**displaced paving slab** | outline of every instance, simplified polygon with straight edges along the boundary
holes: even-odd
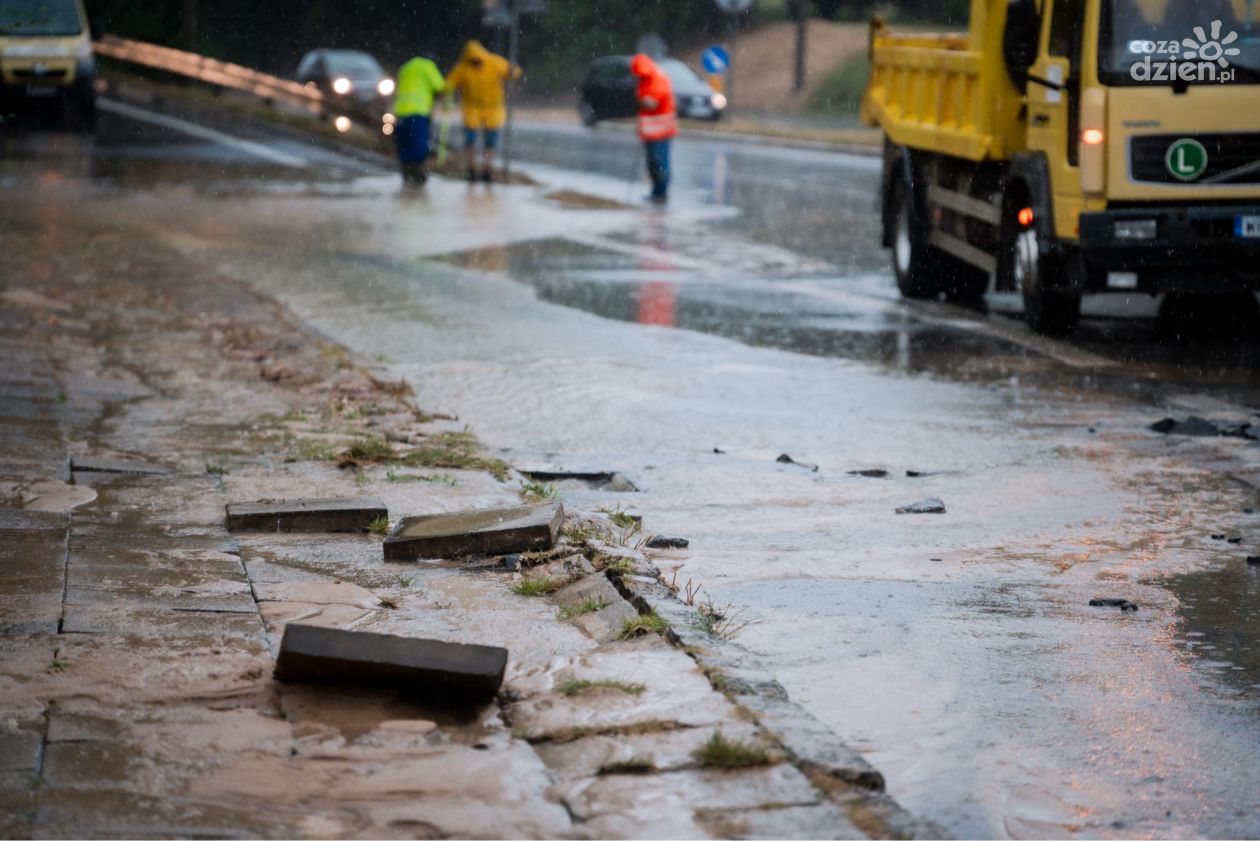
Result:
[[[76,472],[154,475],[170,473],[169,468],[161,465],[135,460],[115,457],[82,455],[71,455],[71,469]]]
[[[339,683],[361,686],[367,684],[387,686],[416,696],[423,702],[438,705],[490,702],[495,698],[503,679],[509,652],[503,648],[344,630],[289,623],[285,630],[275,671],[278,680],[294,682]]]
[[[384,502],[370,499],[324,499],[270,500],[247,503],[228,503],[226,525],[230,532],[368,532],[373,522],[389,515]]]
[[[564,508],[559,502],[536,505],[404,518],[384,542],[384,556],[386,560],[411,560],[452,558],[477,554],[496,555],[545,550],[553,547],[564,519]]]

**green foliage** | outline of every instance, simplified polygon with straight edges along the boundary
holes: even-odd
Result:
[[[389,526],[388,516],[382,515],[373,519],[369,525],[369,532],[375,534],[386,534]]]
[[[581,603],[564,608],[560,612],[560,619],[567,620],[579,616],[598,611],[609,604],[602,599],[593,599]]]
[[[629,639],[649,633],[660,633],[668,629],[667,622],[652,610],[633,619],[626,620],[619,635],[619,639]]]
[[[558,691],[567,696],[575,696],[590,689],[601,688],[613,689],[631,695],[641,695],[645,690],[645,683],[631,683],[609,679],[593,680],[580,680],[571,678],[561,683],[558,687]]]
[[[869,75],[869,61],[866,53],[862,52],[846,61],[815,87],[811,93],[808,105],[813,110],[826,112],[851,114],[857,112]]]
[[[567,582],[562,579],[550,578],[537,578],[523,580],[511,588],[513,593],[524,596],[537,596],[550,594],[564,586]]]
[[[554,485],[548,483],[532,481],[522,485],[519,493],[522,499],[527,502],[541,502],[555,498],[557,491]]]
[[[729,770],[770,764],[772,760],[765,748],[756,744],[727,740],[720,731],[716,731],[706,743],[695,751],[693,757],[702,767]]]

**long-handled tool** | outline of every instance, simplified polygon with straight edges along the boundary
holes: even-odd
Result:
[[[454,97],[448,93],[444,98],[442,106],[442,119],[439,127],[438,146],[436,162],[438,167],[442,166],[446,158],[451,118],[454,108]]]
[[[627,178],[625,198],[628,203],[632,198],[631,193],[636,182],[641,179],[645,158],[645,149],[643,143],[636,143],[636,152],[633,158],[632,166],[628,174]]]

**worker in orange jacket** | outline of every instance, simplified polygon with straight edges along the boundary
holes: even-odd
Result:
[[[648,172],[653,184],[651,200],[656,203],[664,203],[667,198],[670,176],[670,152],[671,140],[677,133],[677,120],[675,100],[670,79],[649,56],[641,53],[634,56],[631,63],[631,72],[637,78],[636,97],[639,106],[638,123],[638,135],[644,145]]]

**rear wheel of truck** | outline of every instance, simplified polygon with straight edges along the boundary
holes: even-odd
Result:
[[[94,96],[88,95],[70,95],[61,101],[60,118],[62,126],[67,130],[80,133],[91,133],[95,130],[97,122],[97,111]]]
[[[940,265],[932,248],[926,241],[926,231],[916,223],[913,200],[904,183],[899,180],[895,183],[891,194],[893,227],[891,249],[893,266],[899,290],[904,297],[915,299],[935,298],[943,289]]]
[[[1023,298],[1025,320],[1035,332],[1054,335],[1066,334],[1075,329],[1080,317],[1080,294],[1056,288],[1065,270],[1061,262],[1045,253],[1035,227],[1020,223],[1018,216],[1020,209],[1027,206],[1024,201],[1012,202],[1003,222],[1001,246],[999,252],[998,274],[999,288],[1020,292]]]

